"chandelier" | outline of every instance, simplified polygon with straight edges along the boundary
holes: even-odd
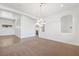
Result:
[[[46,22],[43,18],[42,15],[42,9],[45,5],[45,3],[40,3],[40,17],[37,21],[35,25],[37,27],[41,29],[42,29],[43,33],[44,31],[44,30]]]

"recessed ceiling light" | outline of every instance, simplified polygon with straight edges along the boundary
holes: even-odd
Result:
[[[65,5],[61,4],[60,3],[60,7],[63,7]]]

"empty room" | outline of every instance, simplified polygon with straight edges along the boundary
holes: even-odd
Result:
[[[79,56],[79,3],[0,3],[0,56]]]

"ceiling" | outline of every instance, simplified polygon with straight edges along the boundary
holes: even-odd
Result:
[[[63,10],[69,9],[79,6],[79,4],[77,3],[62,3],[64,4],[58,3],[44,3],[44,7],[43,5],[41,9],[41,14],[40,11],[40,3],[0,3],[0,5],[3,5],[7,7],[21,11],[29,14],[36,17],[40,17],[40,15],[43,17],[47,17],[54,14]]]

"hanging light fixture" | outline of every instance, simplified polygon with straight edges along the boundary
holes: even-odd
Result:
[[[40,18],[37,20],[36,25],[39,25],[37,26],[41,27],[45,24],[46,24],[45,20],[43,18],[42,13],[42,9],[45,5],[45,3],[40,3]]]

